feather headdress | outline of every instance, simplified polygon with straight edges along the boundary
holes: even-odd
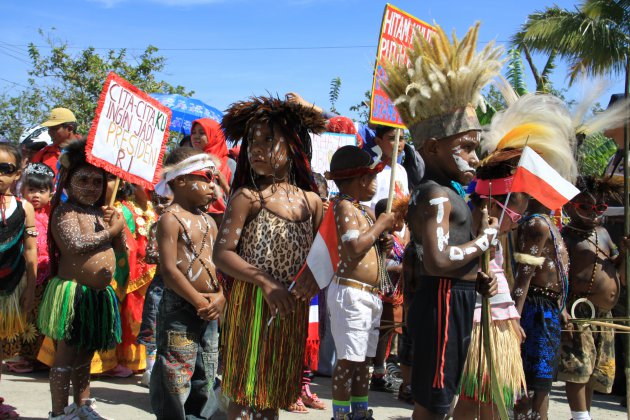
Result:
[[[544,160],[566,179],[574,183],[577,176],[577,167],[574,155],[576,141],[571,116],[563,101],[554,96],[546,94],[528,94],[519,98],[508,108],[495,114],[489,127],[482,137],[482,153],[491,153],[482,163],[493,160],[497,153],[511,149],[522,149],[526,144],[542,156]]]
[[[312,153],[311,140],[309,132],[317,134],[323,132],[325,128],[325,120],[321,113],[317,112],[312,108],[271,97],[252,97],[247,101],[242,101],[234,103],[229,107],[223,117],[221,125],[226,137],[233,142],[241,141],[241,149],[232,187],[234,191],[243,186],[255,187],[251,181],[250,166],[248,158],[248,145],[255,124],[267,124],[273,133],[276,126],[287,139],[290,150],[290,156],[294,165],[293,173],[297,186],[303,189],[317,191],[317,187],[314,181],[310,164]]]
[[[481,93],[482,88],[500,73],[503,62],[500,58],[503,50],[491,42],[480,52],[476,51],[479,23],[475,23],[460,42],[453,33],[452,42],[440,26],[435,26],[436,31],[428,41],[417,32],[412,45],[407,51],[412,67],[383,62],[388,78],[384,87],[410,131],[416,147],[420,147],[427,138],[439,139],[470,130],[481,130],[475,111],[476,106],[486,109]]]

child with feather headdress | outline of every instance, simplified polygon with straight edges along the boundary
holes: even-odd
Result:
[[[389,80],[384,87],[410,131],[413,143],[426,163],[425,178],[415,190],[410,201],[408,221],[418,258],[422,261],[415,283],[419,285],[409,312],[409,322],[416,345],[413,363],[412,392],[415,403],[413,419],[435,418],[445,416],[458,389],[470,337],[477,285],[485,294],[495,293],[496,283],[488,276],[479,272],[479,257],[495,244],[498,226],[496,220],[485,213],[473,238],[471,214],[463,198],[463,186],[472,180],[478,160],[475,150],[479,144],[481,127],[475,112],[475,107],[484,105],[480,91],[502,69],[501,50],[491,43],[479,52],[475,51],[479,24],[475,24],[461,41],[454,36],[451,42],[440,26],[429,42],[421,36],[415,36],[413,46],[407,50],[411,65],[384,63]]]
[[[319,291],[312,278],[304,276],[291,285],[304,263],[323,216],[322,205],[310,167],[311,143],[309,132],[318,133],[324,130],[324,118],[312,109],[271,97],[254,97],[249,100],[232,104],[223,118],[222,125],[227,138],[242,142],[230,199],[217,238],[214,257],[218,269],[235,279],[230,293],[222,338],[224,353],[223,393],[231,400],[227,418],[277,418],[279,409],[289,406],[299,394],[307,333],[309,299]]]

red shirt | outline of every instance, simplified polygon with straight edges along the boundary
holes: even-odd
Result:
[[[52,169],[56,177],[58,170],[57,165],[59,157],[61,153],[61,149],[56,145],[52,144],[43,148],[37,152],[31,160],[31,162],[36,163],[44,163]]]

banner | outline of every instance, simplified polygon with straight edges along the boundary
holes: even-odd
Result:
[[[154,99],[111,71],[107,78],[100,96],[95,116],[87,139],[86,158],[89,163],[115,175],[126,181],[151,189],[159,181],[160,171],[168,137],[171,111]]]
[[[312,146],[312,156],[311,163],[312,171],[323,175],[330,170],[330,163],[332,156],[336,150],[343,146],[350,145],[357,145],[356,135],[325,132],[321,134],[311,134]],[[338,190],[333,181],[327,181],[330,196],[338,194]]]
[[[394,105],[381,86],[388,81],[387,76],[381,63],[388,62],[399,64],[405,63],[409,66],[406,49],[411,46],[416,30],[428,40],[435,31],[432,26],[395,7],[390,4],[386,4],[380,32],[371,96],[370,111],[370,123],[378,124],[400,128],[405,128],[403,123]]]

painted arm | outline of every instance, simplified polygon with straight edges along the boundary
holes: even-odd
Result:
[[[514,288],[512,292],[512,296],[519,314],[521,314],[528,291],[531,280],[535,273],[536,269],[544,263],[544,259],[541,255],[550,234],[548,226],[542,221],[537,218],[533,218],[525,225],[520,228],[517,249],[517,254],[514,256],[517,262]]]
[[[107,244],[111,243],[112,239],[120,233],[124,222],[119,219],[120,223],[113,226],[106,224],[105,229],[95,233],[92,226],[89,233],[84,233],[80,222],[76,212],[68,209],[63,209],[51,216],[51,225],[55,230],[59,238],[72,253],[79,254],[87,254],[96,250]]]
[[[165,213],[158,219],[157,236],[160,268],[165,285],[187,301],[199,311],[209,305],[208,300],[194,288],[185,275],[181,272],[177,266],[177,245],[180,235],[181,237],[180,225],[172,214]]]
[[[482,222],[479,236],[472,240],[463,244],[449,245],[449,233],[450,229],[449,220],[452,209],[449,199],[444,192],[434,189],[423,197],[419,194],[414,205],[410,206],[408,217],[413,236],[421,238],[424,250],[423,260],[424,266],[428,273],[435,275],[442,275],[464,266],[482,255],[496,240],[498,223],[495,218],[488,218],[487,209],[483,210]]]
[[[336,204],[334,208],[337,230],[342,246],[350,258],[355,259],[363,257],[372,247],[382,233],[389,231],[393,228],[395,220],[395,213],[381,214],[374,224],[365,232],[360,232],[359,228],[360,222],[357,211],[349,201],[341,200]]]

